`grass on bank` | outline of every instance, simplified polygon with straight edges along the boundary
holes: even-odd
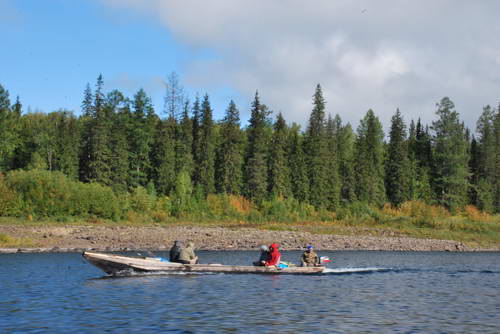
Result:
[[[154,191],[139,187],[130,193],[118,193],[100,184],[86,184],[71,180],[61,173],[38,170],[26,171],[15,171],[0,175],[0,224],[33,226],[48,225],[118,225],[141,226],[161,225],[217,226],[237,229],[247,227],[278,231],[287,230],[326,234],[384,236],[404,236],[462,241],[472,246],[491,247],[500,247],[500,216],[494,216],[469,206],[453,214],[441,207],[414,201],[404,202],[398,209],[387,204],[382,208],[376,208],[360,202],[348,204],[339,208],[334,212],[316,209],[312,206],[292,199],[275,198],[264,202],[258,207],[243,197],[230,195],[210,195],[206,198],[198,199],[191,194],[179,190],[171,197],[154,195]],[[2,243],[16,244],[15,240],[4,237]]]

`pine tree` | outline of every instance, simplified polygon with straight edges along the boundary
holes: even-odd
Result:
[[[438,110],[435,112],[439,119],[433,123],[432,128],[435,132],[434,137],[434,187],[438,203],[448,208],[453,210],[467,204],[467,192],[469,187],[468,180],[469,175],[468,170],[468,156],[466,151],[467,145],[465,138],[465,130],[463,126],[460,122],[458,113],[454,109],[454,104],[449,98],[445,97],[437,104]]]
[[[290,129],[289,150],[289,165],[291,177],[291,185],[293,197],[301,202],[308,202],[309,188],[309,183],[308,176],[306,159],[303,148],[303,137],[300,132],[300,126],[296,124],[293,124]]]
[[[198,170],[197,174],[199,177],[198,183],[194,185],[199,189],[198,191],[205,196],[211,193],[215,193],[215,146],[215,141],[214,124],[212,116],[212,110],[210,104],[208,95],[205,95],[201,107],[200,141],[199,161],[197,161],[196,167]]]
[[[384,146],[383,141],[384,135],[381,123],[370,108],[360,123],[357,132],[355,160],[356,190],[356,195],[358,200],[372,204],[378,205],[382,205],[385,201],[384,169],[383,165],[384,159]]]
[[[391,120],[390,141],[388,147],[388,152],[387,161],[385,167],[385,181],[387,197],[393,205],[398,206],[408,199],[409,173],[409,166],[407,144],[406,140],[405,125],[400,112],[398,108]]]
[[[288,161],[289,152],[287,152],[288,136],[288,128],[284,119],[281,113],[279,113],[274,126],[274,131],[272,135],[269,156],[269,166],[268,168],[269,172],[268,187],[269,194],[273,197],[290,197],[292,194],[290,181],[291,177]]]
[[[325,122],[325,103],[320,85],[318,83],[313,99],[313,109],[311,113],[305,139],[305,151],[309,175],[309,196],[311,204],[317,207],[323,207],[327,206],[328,170],[328,151]]]
[[[259,204],[266,198],[268,186],[267,181],[268,174],[267,161],[268,146],[269,142],[268,127],[268,117],[270,113],[265,105],[260,103],[258,92],[256,92],[254,100],[252,104],[250,123],[247,130],[248,134],[248,141],[247,150],[245,158],[245,168],[244,172],[245,190],[246,196],[255,202]]]
[[[226,111],[225,116],[221,124],[221,143],[217,150],[216,169],[216,187],[218,192],[238,195],[241,193],[243,172],[243,136],[240,125],[239,111],[232,99]]]

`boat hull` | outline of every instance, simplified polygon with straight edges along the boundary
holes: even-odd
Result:
[[[244,274],[302,274],[318,274],[323,272],[325,267],[321,266],[315,267],[290,267],[286,268],[251,266],[239,266],[212,264],[182,264],[162,261],[160,258],[141,258],[124,256],[120,255],[89,252],[84,252],[82,255],[87,261],[110,275],[119,275],[134,272],[143,273],[147,272],[158,273],[172,273],[176,272],[195,273],[213,273]]]

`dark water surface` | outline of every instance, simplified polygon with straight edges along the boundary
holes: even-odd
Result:
[[[443,253],[439,252],[419,253],[391,252],[320,252],[335,259],[328,274],[311,276],[237,275],[213,274],[191,275],[154,275],[119,278],[103,278],[102,272],[84,261],[80,254],[0,254],[0,333],[500,333],[500,253]],[[247,264],[259,256],[257,252],[208,252],[198,252],[202,262],[217,262],[227,264]],[[297,260],[300,252],[284,252],[284,260]]]

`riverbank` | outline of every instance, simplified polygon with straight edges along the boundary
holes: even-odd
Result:
[[[90,250],[111,251],[143,250],[160,251],[168,250],[174,240],[192,240],[196,245],[197,249],[210,250],[256,250],[260,245],[278,242],[284,250],[302,249],[306,244],[311,243],[319,250],[376,250],[399,251],[470,251],[499,250],[499,247],[473,247],[459,241],[415,238],[403,236],[379,236],[355,235],[318,234],[302,231],[276,231],[253,228],[186,226],[37,226],[10,225],[1,224],[0,229],[0,234],[6,235],[15,240],[22,240],[16,245],[0,248],[0,253],[27,252],[64,252]]]

